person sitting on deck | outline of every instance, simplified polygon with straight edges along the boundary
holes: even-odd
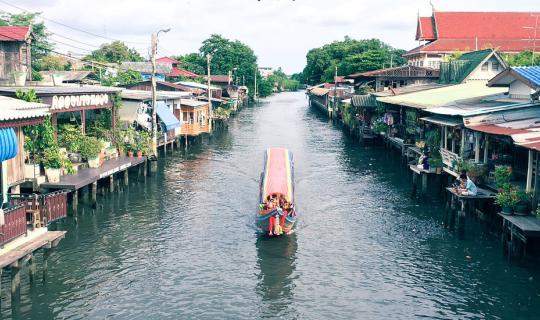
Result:
[[[472,196],[476,196],[478,191],[477,187],[476,186],[472,180],[467,176],[465,172],[460,173],[460,178],[462,182],[462,185],[460,190],[461,195]]]

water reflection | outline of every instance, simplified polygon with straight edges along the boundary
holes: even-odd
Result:
[[[261,317],[280,317],[286,315],[296,314],[295,310],[291,310],[294,306],[293,298],[294,292],[294,279],[293,274],[296,267],[296,259],[297,243],[296,234],[274,238],[263,236],[258,237],[256,244],[258,258],[257,262],[257,266],[260,271],[256,290],[262,301],[261,308]]]

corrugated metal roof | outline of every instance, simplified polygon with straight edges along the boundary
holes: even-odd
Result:
[[[29,36],[31,32],[31,28],[28,26],[1,26],[0,29],[0,41],[25,41]]]
[[[352,105],[355,107],[372,108],[381,107],[385,105],[377,100],[376,97],[370,94],[366,94],[368,95],[353,95],[352,98]]]
[[[183,105],[197,108],[198,107],[208,106],[208,101],[202,101],[191,99],[182,99],[181,101],[180,99],[180,104]]]
[[[121,92],[122,99],[135,100],[144,101],[152,99],[152,92],[144,90],[132,90],[126,89]],[[157,99],[161,100],[168,99],[176,99],[188,97],[192,94],[188,92],[174,91],[157,91]]]
[[[80,81],[86,78],[91,72],[92,71],[40,71],[40,76],[41,74],[43,78],[47,78],[52,75],[56,75],[57,74],[61,76],[62,76],[64,81]]]
[[[43,95],[52,95],[59,94],[64,95],[75,94],[98,93],[115,93],[123,90],[120,88],[89,85],[88,86],[72,85],[63,85],[61,86],[36,86],[14,87],[0,87],[0,93],[4,92],[9,93],[14,93],[20,90],[26,92],[30,90],[34,90],[38,96]]]
[[[318,96],[323,96],[329,93],[331,89],[321,88],[316,87],[309,90],[309,94],[315,95]]]
[[[463,119],[466,127],[472,130],[490,134],[510,136],[516,145],[531,149],[537,149],[540,138],[540,105],[534,108],[530,108],[523,110],[508,110],[503,112],[467,118]]]
[[[152,73],[152,63],[150,62],[122,62],[119,67],[120,69],[127,70],[131,70],[136,71],[142,73]],[[158,63],[157,65],[156,63],[156,73],[159,74],[168,74],[170,73],[172,69],[172,65],[168,64],[162,64]]]
[[[175,83],[184,86],[193,88],[204,89],[204,90],[208,89],[208,86],[205,84],[195,82],[185,81],[180,81]],[[223,90],[219,87],[213,86],[210,86],[210,89],[213,90]]]
[[[454,127],[463,126],[463,122],[462,118],[453,117],[449,116],[436,115],[420,118],[420,120],[423,120],[427,122],[434,123],[440,125]]]
[[[455,103],[456,101],[490,96],[500,94],[506,92],[507,88],[491,88],[486,86],[486,82],[480,81],[474,81],[466,83],[448,86],[417,92],[388,97],[382,97],[378,98],[379,101],[390,104],[406,106],[421,109],[425,109],[443,106]]]
[[[531,66],[527,67],[513,67],[512,69],[533,83],[540,87],[540,66]]]
[[[23,100],[8,97],[4,96],[0,96],[0,121],[10,121],[27,119],[38,118],[44,117],[45,115],[49,114],[49,106],[41,103],[27,102]]]

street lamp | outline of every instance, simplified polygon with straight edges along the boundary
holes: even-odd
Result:
[[[152,74],[151,80],[152,88],[152,152],[154,157],[157,158],[158,153],[157,152],[157,108],[156,85],[156,63],[157,45],[158,35],[162,32],[166,33],[170,31],[170,28],[160,29],[156,34],[152,34],[151,39],[151,52]]]

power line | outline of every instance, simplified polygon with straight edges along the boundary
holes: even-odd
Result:
[[[97,34],[78,28],[70,26],[61,22],[56,21],[48,18],[44,16],[40,15],[41,18],[45,20],[62,26],[70,29],[90,35],[101,38],[111,41],[121,41],[126,43],[141,44],[146,44],[142,42],[136,42],[124,41],[117,39],[107,37]],[[9,6],[17,9],[27,13],[31,13],[31,12],[25,9],[18,6],[12,4],[3,0],[0,0],[0,3],[2,3]]]

